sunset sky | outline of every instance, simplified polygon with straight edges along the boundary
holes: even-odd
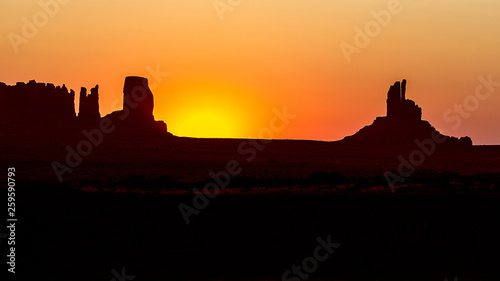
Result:
[[[268,127],[275,107],[297,115],[275,138],[327,140],[337,140],[352,134],[385,113],[386,94],[391,84],[404,78],[408,79],[407,96],[423,108],[423,117],[444,134],[455,136],[470,136],[476,144],[500,144],[500,6],[499,0],[458,1],[454,0],[364,0],[360,1],[324,0],[151,0],[145,1],[57,0],[25,1],[0,0],[0,81],[10,84],[34,79],[40,82],[63,84],[79,93],[81,86],[90,88],[99,83],[100,109],[102,116],[121,108],[123,83],[126,76],[134,75],[148,77],[155,99],[154,117],[166,121],[169,131],[178,136],[209,137],[255,138],[261,129]],[[348,46],[357,51],[347,56],[340,46]],[[499,81],[484,87],[480,80]],[[462,115],[454,110],[465,103]],[[476,88],[481,94],[482,99],[475,97]]]

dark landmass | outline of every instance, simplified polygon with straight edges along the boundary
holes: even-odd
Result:
[[[500,146],[473,146],[470,137],[457,138],[441,135],[427,121],[421,120],[421,108],[413,101],[406,98],[406,79],[391,86],[387,95],[387,116],[377,118],[372,125],[367,126],[354,135],[335,142],[279,140],[200,139],[175,137],[168,133],[165,122],[155,120],[153,115],[154,99],[144,77],[126,77],[124,86],[123,109],[100,118],[98,99],[98,85],[87,96],[85,87],[80,90],[80,111],[77,118],[74,108],[74,91],[69,93],[65,86],[59,87],[32,81],[11,86],[0,84],[2,151],[5,160],[25,170],[30,180],[70,182],[77,186],[80,182],[124,180],[133,176],[142,176],[148,180],[164,176],[170,178],[172,182],[195,183],[206,180],[210,171],[216,172],[225,170],[227,162],[237,161],[243,170],[236,176],[250,183],[265,180],[275,180],[279,182],[298,181],[315,174],[326,173],[339,173],[347,177],[386,177],[386,186],[390,186],[385,173],[390,172],[399,177],[398,184],[404,184],[413,174],[404,173],[409,169],[433,171],[438,174],[478,175],[500,173]]]
[[[168,133],[166,124],[153,117],[154,100],[145,78],[127,77],[125,81],[123,110],[101,117],[98,102],[98,87],[93,88],[88,96],[83,88],[77,117],[74,108],[74,92],[62,87],[32,81],[11,86],[0,84],[0,151],[4,167],[16,167],[17,205],[20,222],[18,228],[18,270],[21,276],[38,280],[112,280],[111,270],[124,268],[139,280],[282,280],[282,273],[312,254],[318,237],[330,236],[341,245],[307,280],[437,280],[499,280],[499,228],[500,146],[473,146],[469,137],[456,138],[442,135],[421,118],[421,108],[406,98],[406,81],[391,86],[387,100],[387,116],[380,117],[354,135],[335,142],[284,140],[200,139],[175,137]],[[219,181],[228,170],[228,163],[238,163],[239,174],[229,177],[227,184],[187,225],[179,209],[180,204],[193,204],[194,198],[209,195],[202,190],[207,184]]]

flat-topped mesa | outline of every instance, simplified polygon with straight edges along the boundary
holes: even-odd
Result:
[[[99,102],[98,85],[91,89],[91,93],[87,96],[87,91],[85,87],[81,88],[79,103],[79,111],[78,118],[81,123],[86,124],[97,124],[101,117],[99,110]]]
[[[417,105],[411,100],[407,100],[405,96],[406,94],[406,79],[401,82],[397,82],[392,85],[389,90],[387,96],[387,118],[392,119],[412,120],[419,121],[421,120],[422,112],[421,108]]]

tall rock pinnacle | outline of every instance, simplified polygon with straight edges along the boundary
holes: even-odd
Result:
[[[80,121],[85,124],[94,124],[98,123],[101,117],[99,110],[99,104],[98,85],[91,89],[91,93],[87,96],[87,91],[85,87],[81,87],[80,97],[79,112],[78,117]]]
[[[390,88],[387,95],[387,117],[393,119],[416,120],[421,120],[422,112],[420,106],[416,105],[414,101],[405,98],[406,90],[406,79],[401,82],[395,82]]]

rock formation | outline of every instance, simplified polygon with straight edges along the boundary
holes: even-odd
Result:
[[[99,124],[103,120],[99,112],[99,102],[98,85],[91,89],[89,96],[86,89],[82,86],[79,101],[79,113],[77,118],[75,111],[75,93],[72,89],[69,93],[65,85],[56,87],[52,84],[38,83],[32,79],[28,84],[20,82],[12,86],[0,82],[0,126],[10,133],[30,133],[34,130],[44,132],[53,129],[66,133],[81,134],[82,129],[90,127],[99,128]],[[140,77],[126,77],[123,92],[124,105],[122,110],[114,112],[106,116],[116,129],[116,133],[130,134],[135,136],[146,135],[170,135],[164,122],[155,120],[153,115],[154,101],[152,92],[149,88],[147,79]]]
[[[124,107],[127,106],[130,108],[130,115],[127,119],[133,122],[139,123],[143,121],[145,122],[154,121],[153,113],[154,105],[154,101],[152,93],[149,88],[147,78],[138,77],[132,76],[128,76],[125,80],[123,92],[124,94]]]
[[[99,110],[99,105],[98,84],[93,88],[91,89],[91,93],[87,96],[87,91],[85,87],[81,88],[80,96],[79,111],[78,117],[80,122],[83,124],[97,124],[101,117]]]
[[[414,145],[415,140],[422,140],[430,138],[436,129],[427,121],[421,119],[422,111],[420,107],[413,101],[406,98],[406,80],[394,83],[390,88],[387,95],[387,116],[383,117],[377,117],[375,121],[370,125],[363,128],[355,134],[344,138],[340,143],[350,144],[373,145],[403,146]],[[472,145],[472,140],[468,137],[463,137],[459,139],[443,135],[436,131],[439,137],[446,139],[445,144],[449,146],[467,147]]]
[[[123,109],[120,111],[116,111],[104,117],[110,119],[117,124],[117,131],[138,134],[167,134],[167,129],[166,124],[162,121],[155,121],[153,116],[154,102],[153,94],[149,88],[147,78],[134,76],[130,76],[125,79],[123,94]]]
[[[406,80],[403,80],[402,83],[398,82],[391,86],[388,93],[387,102],[387,118],[394,118],[408,120],[421,120],[422,111],[420,107],[416,105],[414,101],[410,100],[407,100],[405,96],[406,92]]]
[[[7,85],[4,83],[0,83],[0,123],[3,125],[15,124],[20,128],[40,127],[53,128],[74,123],[76,119],[74,100],[75,93],[71,90],[69,93],[65,85],[55,87],[53,84],[37,83],[34,79],[26,83],[19,82],[15,85]]]

